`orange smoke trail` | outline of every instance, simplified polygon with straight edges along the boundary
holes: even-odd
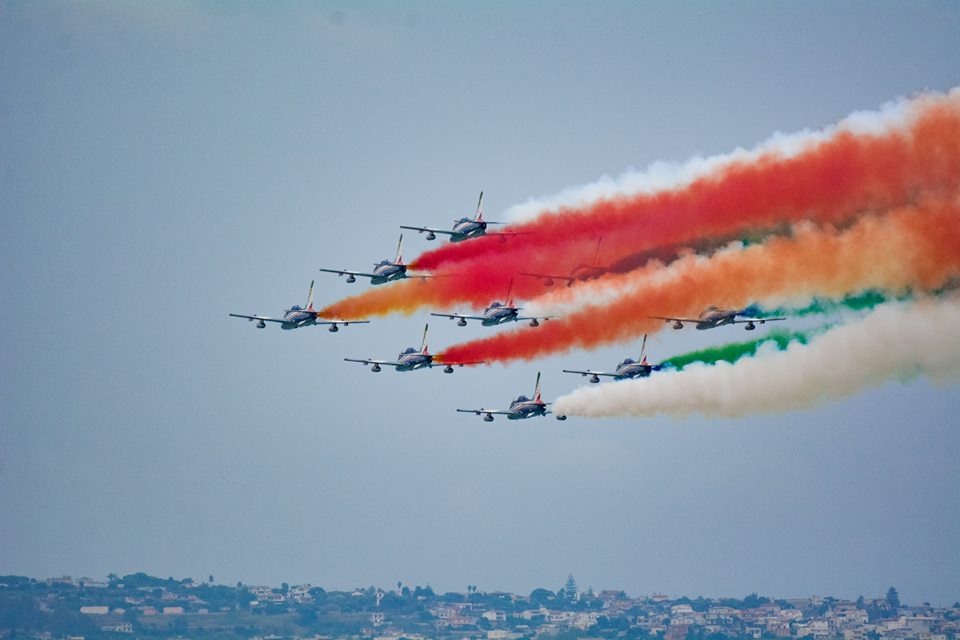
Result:
[[[415,294],[371,291],[325,308],[324,317],[353,317],[408,312],[427,304],[443,307],[465,302],[478,307],[503,296],[511,276],[525,272],[567,275],[579,266],[592,266],[616,272],[644,264],[646,252],[661,247],[680,247],[698,240],[722,237],[804,220],[838,224],[865,213],[884,211],[911,203],[919,194],[952,192],[960,182],[960,89],[945,96],[925,96],[916,100],[908,111],[910,125],[878,135],[856,134],[844,130],[790,158],[771,152],[752,162],[736,162],[681,189],[603,201],[583,209],[568,209],[542,215],[536,220],[510,229],[532,233],[501,239],[489,237],[444,246],[421,256],[414,265],[447,276],[430,281]],[[548,290],[540,279],[516,276],[513,292],[518,298],[533,298]],[[593,265],[598,237],[603,239],[599,259]]]
[[[836,297],[867,288],[902,290],[908,287],[929,289],[942,285],[946,279],[960,273],[960,204],[953,198],[928,199],[915,207],[903,208],[881,216],[866,216],[844,231],[801,225],[792,237],[775,237],[766,243],[741,250],[722,252],[709,259],[691,257],[677,262],[659,276],[639,280],[623,275],[624,283],[634,280],[614,302],[601,306],[590,305],[569,316],[554,320],[536,329],[525,329],[453,346],[442,355],[449,360],[471,360],[502,361],[535,358],[577,347],[585,349],[625,340],[663,328],[664,322],[646,317],[651,314],[693,317],[709,304],[738,308],[769,296],[782,294]]]

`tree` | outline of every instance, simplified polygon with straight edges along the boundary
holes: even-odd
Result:
[[[862,610],[866,608],[865,604],[865,600],[863,596],[861,595],[857,598],[856,603],[856,608]]]
[[[898,609],[900,607],[900,603],[898,593],[895,587],[891,586],[888,590],[886,594],[886,600],[894,610]]]

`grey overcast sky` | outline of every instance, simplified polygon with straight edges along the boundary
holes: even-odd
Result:
[[[419,340],[426,312],[342,330],[258,331],[227,313],[275,313],[304,299],[311,278],[321,305],[366,287],[316,272],[319,266],[362,268],[394,252],[399,224],[441,224],[471,212],[481,188],[490,219],[513,204],[654,162],[748,148],[775,133],[817,128],[903,95],[960,85],[960,4],[953,2],[382,2],[103,2],[0,3],[0,284],[6,319],[0,338],[0,574],[101,576],[136,572],[254,584],[311,583],[329,588],[426,583],[439,590],[559,588],[571,572],[582,586],[674,595],[877,596],[894,584],[905,602],[952,603],[960,598],[960,386],[898,381],[813,410],[744,419],[483,422],[453,412],[456,406],[500,404],[530,390],[540,369],[548,400],[582,383],[560,368],[611,365],[638,348],[636,343],[505,367],[374,375],[342,357],[390,357]],[[656,335],[649,347],[654,358],[741,336],[717,332]],[[443,323],[431,331],[434,350],[480,332]],[[431,245],[412,235],[404,252],[410,257]]]

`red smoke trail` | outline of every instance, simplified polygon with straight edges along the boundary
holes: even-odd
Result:
[[[590,207],[547,213],[535,220],[509,229],[532,232],[502,240],[492,237],[455,245],[446,245],[425,254],[416,261],[418,268],[435,269],[450,263],[494,258],[498,264],[506,253],[535,254],[543,247],[552,248],[543,263],[528,260],[528,267],[569,269],[592,258],[593,245],[580,240],[604,236],[603,255],[613,261],[643,249],[804,219],[836,222],[865,209],[884,210],[906,203],[916,189],[933,189],[956,185],[960,174],[960,91],[947,96],[921,98],[912,106],[917,116],[912,126],[878,135],[857,134],[841,130],[832,137],[788,159],[771,152],[752,162],[736,162],[681,189],[601,201]],[[559,250],[573,238],[582,246]]]
[[[665,326],[662,320],[649,319],[647,315],[673,315],[692,318],[710,304],[737,309],[772,295],[783,294],[837,297],[868,288],[899,290],[909,287],[928,290],[941,285],[950,277],[960,273],[960,205],[954,198],[931,200],[881,216],[866,216],[844,231],[803,226],[791,237],[775,237],[766,243],[741,250],[723,252],[708,259],[686,258],[665,269],[666,278],[645,278],[628,286],[616,301],[602,306],[588,306],[569,316],[553,320],[536,329],[523,329],[453,346],[442,355],[450,360],[485,360],[489,362],[536,358],[576,347],[589,348],[634,338]],[[634,280],[630,275],[623,275],[623,282]]]
[[[878,135],[856,134],[844,130],[790,158],[771,152],[751,162],[736,162],[685,187],[653,194],[602,200],[589,207],[548,213],[510,230],[531,232],[503,239],[492,236],[444,246],[421,256],[414,265],[448,277],[433,279],[413,294],[408,286],[400,296],[397,292],[371,291],[330,306],[324,312],[324,317],[362,317],[399,311],[408,313],[425,304],[446,308],[461,302],[479,307],[504,296],[511,277],[522,272],[567,275],[579,266],[609,267],[617,262],[631,266],[643,263],[647,251],[750,232],[802,220],[839,223],[865,213],[883,211],[912,202],[923,192],[949,192],[960,184],[960,90],[949,95],[919,98],[911,107],[912,125]],[[526,300],[548,291],[541,279],[516,275],[512,293]],[[594,265],[597,238],[603,238],[599,259]]]

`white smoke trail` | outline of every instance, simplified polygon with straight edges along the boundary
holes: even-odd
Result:
[[[739,148],[729,153],[706,157],[695,156],[684,162],[656,161],[641,171],[629,170],[617,177],[603,176],[594,182],[566,189],[553,196],[536,197],[508,208],[501,217],[512,222],[526,221],[545,211],[571,207],[583,207],[602,199],[652,193],[686,186],[696,180],[732,164],[753,162],[762,156],[772,154],[785,158],[793,157],[817,144],[824,142],[840,132],[878,136],[898,128],[905,129],[912,125],[919,109],[913,109],[940,95],[931,93],[912,98],[902,98],[889,102],[876,111],[858,111],[847,116],[835,124],[816,131],[806,130],[793,133],[778,132],[751,149]],[[960,88],[954,88],[949,95],[960,93]]]
[[[954,299],[942,301],[925,300],[912,304],[891,303],[878,307],[860,322],[831,329],[805,345],[794,343],[781,352],[772,345],[761,348],[755,357],[742,359],[733,364],[721,363],[712,366],[690,365],[682,370],[655,373],[647,379],[607,383],[596,387],[579,389],[555,401],[554,411],[561,415],[589,417],[650,416],[665,414],[681,417],[697,413],[710,417],[736,417],[754,413],[767,413],[806,408],[819,402],[838,399],[890,379],[907,380],[924,374],[938,381],[948,381],[960,377],[960,301]]]

